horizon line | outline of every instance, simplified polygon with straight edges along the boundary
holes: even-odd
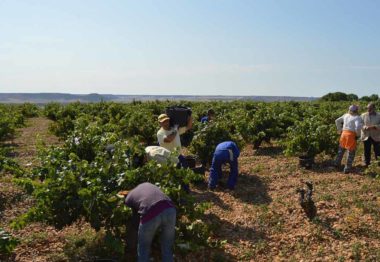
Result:
[[[108,96],[106,95],[115,96],[167,96],[171,96],[184,97],[188,96],[197,97],[290,97],[309,98],[319,98],[319,96],[305,96],[273,95],[216,95],[210,94],[204,95],[184,94],[180,95],[174,94],[114,94],[92,93],[74,93],[52,92],[0,92],[0,94],[64,94],[85,96],[86,95],[93,95]]]

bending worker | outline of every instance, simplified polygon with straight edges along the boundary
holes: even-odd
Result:
[[[152,241],[156,232],[160,232],[160,240],[162,260],[160,261],[169,262],[173,262],[173,250],[172,250],[175,238],[176,210],[175,206],[171,199],[167,196],[156,186],[147,182],[139,185],[129,192],[125,191],[119,192],[119,195],[125,196],[125,204],[132,209],[133,213],[139,215],[140,221],[138,231],[138,243],[137,250],[139,262],[149,262]]]
[[[159,164],[166,164],[169,162],[177,165],[178,168],[182,167],[183,168],[188,168],[187,163],[185,157],[182,155],[177,156],[167,149],[163,147],[159,146],[149,146],[145,148],[145,152],[147,156],[147,160],[153,160],[157,162]]]
[[[218,183],[218,179],[222,177],[222,165],[228,163],[229,163],[230,167],[230,173],[227,184],[229,189],[233,190],[235,186],[237,181],[238,171],[238,159],[240,152],[237,146],[234,142],[230,141],[226,141],[219,144],[217,146],[214,153],[210,170],[209,183],[208,187],[214,190]]]

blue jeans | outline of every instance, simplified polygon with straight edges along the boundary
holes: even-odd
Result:
[[[237,157],[234,156],[234,160],[230,162],[230,158],[229,151],[225,150],[217,150],[219,151],[215,151],[213,158],[212,163],[210,170],[209,181],[209,188],[214,189],[218,183],[218,181],[222,176],[222,165],[226,163],[230,163],[230,173],[227,184],[229,189],[234,189],[235,186],[237,181],[238,171],[238,162]]]
[[[352,167],[354,161],[356,150],[356,149],[351,151],[347,150],[348,151],[347,162],[346,160],[345,170],[350,170]],[[339,145],[338,154],[335,160],[335,164],[336,166],[340,166],[342,159],[346,150],[346,149],[340,146]]]
[[[156,232],[161,228],[160,236],[162,260],[164,262],[173,262],[173,252],[172,250],[174,242],[175,236],[176,212],[176,208],[167,208],[158,215],[151,220],[143,224],[139,224],[138,237],[138,245],[137,249],[139,262],[145,262],[149,261],[149,259],[152,241]]]

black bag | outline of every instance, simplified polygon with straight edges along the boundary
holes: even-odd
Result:
[[[196,167],[196,160],[195,156],[189,155],[184,157],[186,162],[187,162],[187,166],[192,169]]]
[[[170,124],[171,126],[178,125],[179,127],[183,127],[187,126],[187,122],[189,117],[191,116],[192,112],[190,108],[181,106],[172,106],[166,108],[166,113],[170,119]]]

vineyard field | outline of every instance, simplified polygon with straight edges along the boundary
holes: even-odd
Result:
[[[27,103],[20,105],[0,105],[0,261],[99,261],[106,259],[110,261],[135,261],[134,250],[131,238],[132,213],[116,196],[117,191],[129,189],[147,181],[159,186],[175,203],[178,213],[174,251],[176,261],[380,261],[380,172],[375,160],[368,170],[363,164],[363,144],[359,142],[353,172],[346,174],[332,165],[338,146],[339,136],[336,131],[335,119],[347,112],[350,102],[261,102],[239,101],[224,102],[164,101],[144,102],[134,101],[130,103],[103,102],[93,103],[72,103],[68,104],[50,103],[42,107]],[[205,175],[196,174],[189,169],[178,169],[173,165],[158,165],[152,161],[142,164],[138,160],[143,158],[145,146],[157,144],[156,132],[160,129],[156,117],[173,105],[191,107],[194,124],[183,140],[185,154],[196,155],[206,168]],[[218,143],[227,140],[235,141],[241,150],[238,180],[235,190],[226,190],[229,167],[224,168],[220,185],[213,192],[206,188],[213,151]],[[314,186],[313,198],[317,211],[315,219],[308,219],[300,205],[297,190],[310,180]],[[300,167],[298,157],[305,155],[315,159],[311,169]],[[211,107],[216,113],[216,119],[205,124],[199,121]],[[159,246],[155,240],[152,257],[159,262]],[[186,193],[182,188],[183,184],[190,184],[190,193]],[[115,148],[111,156],[106,149],[111,143]],[[361,102],[361,113],[366,105]]]

